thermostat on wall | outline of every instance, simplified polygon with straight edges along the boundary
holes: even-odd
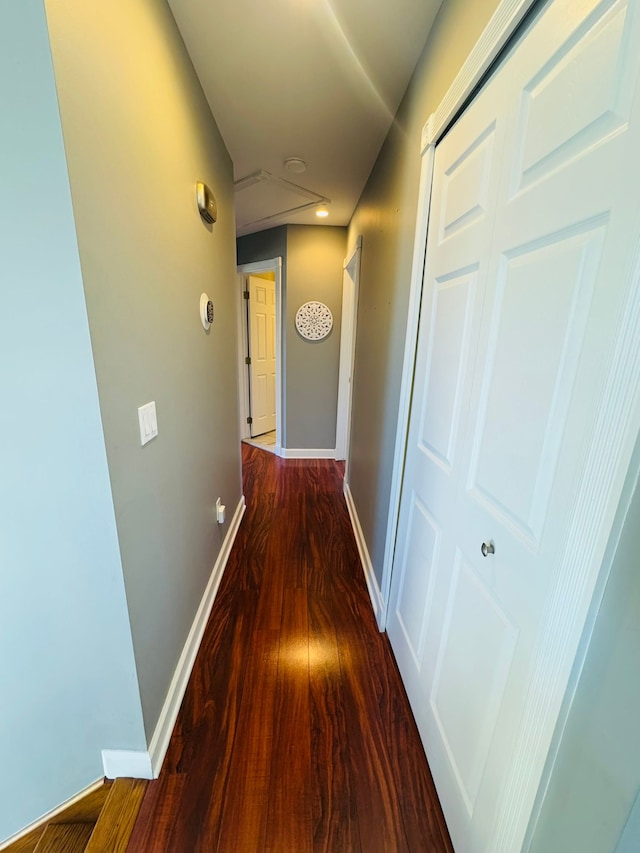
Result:
[[[214,318],[214,306],[212,301],[211,301],[206,293],[202,293],[200,299],[200,316],[202,324],[205,330],[208,330],[213,322]]]
[[[207,223],[212,224],[216,222],[217,218],[217,206],[214,194],[207,185],[199,181],[196,184],[196,192],[198,209],[202,217]]]

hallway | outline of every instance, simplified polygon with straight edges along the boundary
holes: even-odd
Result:
[[[128,852],[220,853],[303,853],[307,851],[380,853],[452,851],[424,754],[386,636],[377,631],[343,497],[341,465],[332,461],[284,460],[259,449],[243,444],[243,478],[247,509],[219,590],[159,780],[150,783],[128,848]]]

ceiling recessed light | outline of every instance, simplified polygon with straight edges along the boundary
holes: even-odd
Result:
[[[296,174],[300,174],[305,172],[307,167],[305,161],[300,158],[291,157],[284,160],[283,163],[284,168],[291,172]]]
[[[326,206],[321,206],[316,209],[316,216],[320,218],[325,218],[329,216],[329,212]]]

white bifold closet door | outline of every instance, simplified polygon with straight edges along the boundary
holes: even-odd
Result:
[[[626,442],[606,426],[606,407],[618,380],[613,369],[624,345],[628,302],[637,288],[640,211],[639,3],[634,0],[554,0],[540,14],[436,150],[414,388],[387,628],[419,727],[457,853],[515,853],[520,849],[571,662],[565,658],[584,621],[621,487],[622,468],[600,463]],[[637,387],[620,388],[630,407],[637,404]],[[588,576],[577,592],[573,601],[572,577]]]

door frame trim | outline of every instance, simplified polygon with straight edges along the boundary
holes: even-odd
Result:
[[[350,433],[350,424],[352,407],[353,377],[357,328],[357,313],[362,246],[362,236],[359,235],[353,247],[346,257],[343,264],[343,288],[338,390],[338,399],[336,425],[336,444],[335,459],[345,459],[345,481],[348,481]],[[353,304],[348,307],[345,303],[345,293],[344,278],[345,274],[349,276],[353,284]],[[348,269],[354,264],[354,276]],[[345,311],[349,307],[352,311]]]
[[[276,318],[276,440],[275,453],[282,457],[282,447],[286,446],[283,431],[283,390],[282,376],[283,354],[282,319],[283,308],[282,301],[282,256],[237,266],[237,296],[239,393],[238,398],[240,439],[250,438],[250,431],[247,420],[250,410],[248,373],[245,358],[248,351],[248,338],[247,317],[243,293],[245,289],[245,277],[255,273],[273,272],[275,276]]]

